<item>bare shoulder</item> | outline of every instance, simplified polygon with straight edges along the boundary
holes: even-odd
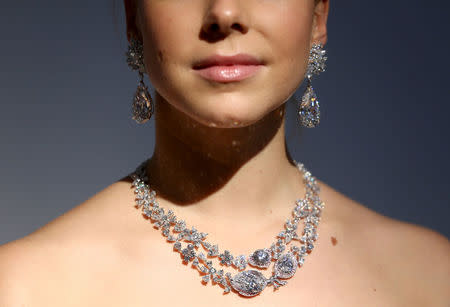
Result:
[[[428,300],[429,306],[450,306],[450,242],[445,236],[429,228],[415,224],[394,220],[388,220],[386,229],[380,231],[380,235],[387,237],[385,238],[387,252],[385,256],[391,258],[393,269],[393,278],[399,282],[402,282],[406,289],[412,291],[425,300]]]
[[[387,281],[391,282],[393,287],[398,291],[406,296],[420,300],[428,306],[450,306],[450,242],[445,236],[434,230],[423,226],[395,219],[381,214],[366,206],[351,199],[324,183],[319,181],[324,195],[326,208],[323,219],[327,219],[327,214],[338,216],[345,230],[343,234],[347,237],[348,247],[360,253],[365,260]],[[335,203],[327,204],[326,199],[332,199]],[[421,305],[416,300],[416,304]]]
[[[19,239],[0,246],[0,306],[4,307],[15,306],[26,306],[26,298],[28,290],[28,286],[25,281],[19,282],[21,275],[25,274],[23,267],[21,263],[27,260],[25,255],[32,244],[26,239]],[[24,266],[27,266],[26,261]]]
[[[126,230],[127,223],[118,217],[125,217],[126,212],[133,212],[128,208],[124,208],[128,201],[128,185],[124,182],[116,182],[96,194],[89,199],[75,207],[28,235],[0,246],[0,306],[40,306],[39,302],[46,306],[51,306],[47,302],[57,302],[61,299],[67,307],[70,301],[75,306],[78,301],[76,289],[92,280],[93,276],[105,276],[97,273],[102,272],[106,266],[116,264],[121,252],[127,249],[121,244],[120,236],[124,234],[117,229]]]

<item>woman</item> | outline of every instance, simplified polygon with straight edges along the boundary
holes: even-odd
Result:
[[[449,244],[445,237],[428,229],[394,220],[372,211],[311,176],[302,165],[291,160],[285,148],[284,125],[284,105],[309,72],[311,50],[316,50],[317,73],[325,60],[318,46],[326,44],[329,2],[325,0],[245,0],[125,0],[130,66],[142,73],[147,73],[157,93],[152,99],[141,83],[134,102],[136,121],[145,122],[153,113],[151,98],[155,104],[156,147],[153,156],[133,173],[28,236],[4,245],[0,249],[0,306],[147,306],[151,305],[222,306],[281,306],[304,305],[327,306],[449,306]],[[318,120],[317,105],[311,92],[306,92],[301,116],[304,124],[314,126]],[[298,231],[285,220],[297,217]],[[302,232],[304,224],[312,225],[319,224]],[[130,206],[135,203],[144,215]],[[304,202],[305,188],[310,194]]]

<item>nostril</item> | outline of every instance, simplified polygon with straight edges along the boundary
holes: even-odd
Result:
[[[218,24],[216,23],[214,23],[209,26],[209,31],[211,31],[215,32],[219,30],[220,28]]]
[[[231,28],[236,29],[239,31],[242,31],[242,26],[238,23],[234,23],[231,27]]]

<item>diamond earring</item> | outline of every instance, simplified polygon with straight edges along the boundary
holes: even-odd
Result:
[[[320,121],[320,117],[319,102],[313,88],[311,84],[311,79],[314,74],[318,75],[320,73],[325,71],[325,61],[328,59],[325,55],[326,51],[323,49],[322,44],[313,44],[310,51],[307,70],[305,76],[307,79],[307,84],[301,100],[299,109],[298,113],[300,117],[301,125],[310,128],[316,127]]]
[[[154,111],[154,104],[150,94],[147,87],[144,83],[144,76],[145,70],[143,50],[143,46],[142,42],[134,38],[131,38],[131,42],[126,53],[128,66],[133,70],[137,70],[139,74],[140,78],[133,100],[132,107],[132,117],[136,122],[141,124],[145,122],[150,119]]]

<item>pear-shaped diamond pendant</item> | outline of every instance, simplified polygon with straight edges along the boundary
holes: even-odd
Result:
[[[319,102],[313,88],[309,82],[303,95],[298,114],[299,114],[302,126],[310,128],[316,127],[320,121],[320,115]]]
[[[147,87],[144,83],[142,73],[141,75],[141,80],[140,80],[134,96],[132,107],[132,117],[136,122],[141,124],[144,123],[150,119],[154,111],[154,105],[150,94]]]

